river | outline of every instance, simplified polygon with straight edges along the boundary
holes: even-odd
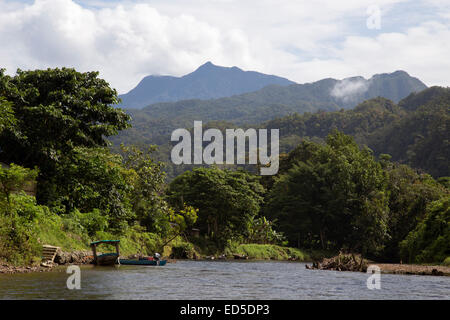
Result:
[[[369,274],[353,272],[340,272],[305,269],[304,263],[291,262],[217,261],[180,261],[161,267],[124,266],[108,267],[81,266],[81,290],[69,290],[66,285],[67,278],[71,275],[66,274],[66,268],[61,267],[51,272],[8,275],[0,274],[0,299],[179,299],[313,299],[450,299],[450,277],[381,274],[381,290],[368,290],[366,283]]]

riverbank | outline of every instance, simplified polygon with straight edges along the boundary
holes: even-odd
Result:
[[[450,276],[450,267],[445,265],[429,265],[407,264],[379,263],[362,258],[360,254],[345,254],[341,253],[333,257],[320,259],[320,261],[314,261],[312,265],[306,265],[306,269],[328,270],[333,271],[343,271],[366,272],[372,267],[378,267],[381,273],[397,274],[420,275],[445,276]],[[371,269],[375,271],[377,269]]]
[[[15,266],[5,262],[0,262],[0,274],[11,274],[22,273],[41,272],[45,272],[50,271],[53,269],[46,267],[42,267],[38,265],[30,266]]]
[[[445,276],[450,276],[450,267],[446,266],[438,265],[424,265],[404,264],[400,264],[372,263],[372,265],[377,265],[380,269],[381,273],[396,274],[422,275]]]
[[[238,259],[255,260],[299,261],[300,262],[312,261],[309,254],[299,249],[274,245],[262,244],[243,244],[227,247],[224,251],[214,254],[207,254],[205,248],[194,248],[193,244],[184,241],[180,238],[174,240],[172,244],[165,246],[161,253],[164,259],[174,263],[177,259],[190,260],[234,260]],[[73,264],[78,265],[92,264],[93,260],[93,256],[90,250],[69,249],[63,246],[64,250],[58,249],[55,256],[53,264],[48,265],[38,264],[37,256],[34,263],[27,265],[15,265],[11,263],[0,261],[0,273],[12,274],[17,273],[40,272],[49,271],[54,267],[60,265],[69,265]],[[128,234],[128,237],[121,237],[121,256],[130,259],[135,259],[141,256],[148,256],[154,253],[155,248],[151,247],[146,247],[142,241],[139,242],[139,252],[136,248],[138,244],[130,245],[131,238]],[[82,243],[78,243],[76,248],[84,247]],[[134,238],[140,238],[138,234],[134,234]],[[122,250],[122,243],[124,243],[125,250]],[[58,242],[55,244],[60,244],[63,242]]]

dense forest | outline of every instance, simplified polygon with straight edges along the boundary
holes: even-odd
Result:
[[[130,130],[130,116],[122,110],[114,107],[118,102],[117,92],[95,72],[82,73],[65,68],[29,71],[19,71],[12,77],[0,72],[0,226],[0,259],[12,263],[29,264],[39,257],[42,243],[50,243],[68,249],[86,248],[91,240],[120,238],[124,253],[149,253],[166,250],[167,244],[171,243],[170,254],[180,257],[193,257],[199,254],[234,253],[244,246],[257,244],[299,248],[287,250],[288,255],[300,257],[303,250],[336,252],[342,250],[360,253],[373,259],[422,263],[443,263],[450,255],[450,224],[448,162],[448,133],[449,89],[432,88],[410,96],[396,104],[386,99],[378,98],[364,102],[352,110],[294,115],[268,122],[263,126],[281,128],[283,143],[289,144],[280,160],[280,172],[275,176],[260,177],[245,168],[196,167],[179,174],[170,181],[166,179],[164,164],[155,158],[155,147],[145,140],[111,147],[108,141],[120,132]],[[33,181],[37,183],[35,195],[23,193],[26,185]],[[190,235],[193,228],[200,230],[200,238]]]

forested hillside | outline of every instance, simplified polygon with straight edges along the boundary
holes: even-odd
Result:
[[[203,124],[205,128],[217,128],[223,131],[228,128],[263,128],[280,130],[280,152],[290,152],[305,138],[320,142],[335,128],[354,137],[355,141],[361,146],[368,146],[374,151],[375,155],[386,153],[391,155],[393,161],[410,165],[415,168],[423,170],[437,177],[450,175],[448,160],[450,155],[449,138],[449,109],[450,102],[449,93],[450,89],[438,87],[432,87],[418,93],[412,94],[402,100],[397,104],[388,99],[379,97],[364,101],[353,109],[328,112],[324,111],[297,113],[258,124],[249,124],[241,125],[224,121],[212,121]],[[160,160],[167,163],[166,169],[169,177],[173,177],[192,167],[191,165],[173,166],[169,158],[171,147],[169,132],[148,140],[140,135],[142,129],[133,128],[127,130],[113,141],[122,142],[144,144],[153,142],[159,146],[155,156]],[[166,120],[157,124],[163,126],[172,120]],[[186,123],[189,129],[193,123]]]
[[[129,142],[138,141],[154,144],[163,144],[169,141],[171,132],[177,128],[188,128],[192,126],[194,120],[201,120],[205,123],[209,121],[228,121],[240,126],[248,124],[254,124],[295,113],[323,111],[333,111],[352,108],[367,99],[374,98],[380,96],[397,102],[411,93],[425,89],[425,85],[419,80],[410,76],[406,72],[398,71],[393,73],[376,75],[367,80],[361,77],[348,78],[343,80],[325,79],[312,83],[283,86],[269,86],[257,91],[220,99],[206,100],[186,100],[169,103],[160,103],[151,105],[141,110],[129,110],[132,119],[133,129],[122,132],[115,141]]]
[[[279,128],[281,137],[280,146],[282,151],[288,152],[305,137],[323,139],[332,129],[337,129],[354,137],[358,144],[368,146],[378,155],[385,153],[391,155],[393,161],[407,164],[430,173],[437,177],[450,175],[449,163],[450,149],[449,133],[450,129],[450,89],[433,87],[412,95],[400,101],[398,105],[389,100],[382,98],[371,99],[362,103],[352,110],[298,114],[270,121],[260,126],[267,128]]]

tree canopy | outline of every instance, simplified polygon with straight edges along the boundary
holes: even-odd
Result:
[[[325,145],[320,145],[304,141],[294,152],[299,156],[292,160],[291,167],[277,179],[268,197],[268,202],[265,212],[270,218],[274,218],[279,221],[280,227],[292,244],[300,242],[307,246],[320,247],[324,249],[339,249],[343,247],[354,251],[371,252],[377,252],[382,249],[382,245],[387,233],[387,223],[388,211],[386,195],[384,191],[385,175],[368,148],[360,150],[352,138],[336,131],[328,136]]]
[[[249,225],[253,218],[258,214],[263,198],[264,189],[259,182],[258,177],[247,172],[241,171],[222,170],[214,167],[210,168],[199,168],[183,173],[171,182],[167,194],[170,203],[176,207],[182,207],[184,203],[199,209],[198,214],[198,219],[196,225],[200,228],[201,232],[205,234],[222,245],[229,239],[241,236],[248,232]]]
[[[14,130],[5,126],[0,134],[0,161],[7,163],[14,163],[27,167],[39,166],[40,170],[39,182],[45,182],[47,186],[57,173],[59,164],[77,153],[76,148],[83,147],[93,148],[107,146],[106,138],[129,126],[129,116],[121,110],[112,106],[118,102],[116,90],[112,89],[105,80],[98,78],[98,72],[80,73],[71,68],[24,71],[19,69],[14,76],[5,75],[3,69],[0,73],[0,94],[8,103],[15,117]],[[42,202],[48,199],[42,199],[40,192],[37,198]],[[40,189],[44,195],[48,194],[48,190]]]

